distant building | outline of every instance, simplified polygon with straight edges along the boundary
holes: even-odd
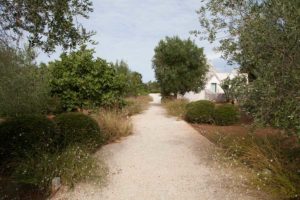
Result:
[[[205,100],[209,100],[217,102],[222,102],[226,101],[225,95],[223,90],[220,85],[224,79],[225,80],[228,76],[231,79],[235,78],[235,77],[240,75],[237,70],[233,70],[232,72],[228,73],[220,73],[216,71],[212,65],[210,65],[209,71],[207,74],[207,81],[204,89],[201,91],[197,93],[193,92],[189,92],[182,96],[180,96],[180,98],[184,98],[190,101]]]

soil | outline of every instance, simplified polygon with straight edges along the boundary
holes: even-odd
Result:
[[[262,199],[260,195],[246,186],[241,178],[244,175],[232,169],[223,167],[211,158],[216,147],[187,123],[174,117],[168,117],[165,111],[160,104],[160,97],[156,94],[152,94],[153,100],[149,109],[143,113],[132,117],[134,129],[134,134],[117,143],[107,145],[98,152],[95,156],[105,160],[109,168],[108,183],[103,187],[90,183],[82,183],[75,186],[74,190],[66,191],[61,190],[54,199],[87,200],[97,200],[101,199],[110,200],[221,200],[252,200]]]

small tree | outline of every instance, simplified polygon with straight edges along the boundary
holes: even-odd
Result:
[[[120,62],[117,61],[114,65],[114,67],[116,70],[121,79],[124,83],[125,85],[124,92],[126,96],[137,96],[146,92],[146,87],[142,80],[142,76],[140,73],[133,71],[130,70],[128,65],[125,61],[121,60]]]
[[[161,40],[158,45],[155,49],[155,54],[153,60],[153,67],[155,71],[155,75],[158,82],[161,88],[161,92],[164,97],[173,95],[176,97],[178,93],[183,94],[189,91],[197,91],[203,88],[205,84],[205,79],[208,68],[205,57],[203,53],[203,48],[197,47],[195,43],[189,39],[187,40],[182,40],[177,36],[175,37],[166,37],[165,40]]]
[[[49,64],[52,76],[51,79],[51,88],[52,94],[61,98],[64,108],[70,111],[79,108],[101,106],[114,106],[121,103],[124,89],[124,84],[112,66],[104,60],[99,58],[95,59],[93,57],[94,51],[86,49],[86,47],[82,47],[79,51],[68,54],[61,54],[61,60],[58,60]]]
[[[241,75],[231,79],[228,77],[222,81],[220,85],[224,92],[226,97],[227,102],[232,102],[233,104],[235,100],[239,100],[241,98],[246,86],[247,82],[247,78],[244,76]]]
[[[50,90],[48,82],[48,70],[44,67],[38,67],[33,61],[31,56],[35,53],[27,49],[19,50],[11,48],[5,46],[0,44],[0,112],[0,116],[9,116],[13,117],[22,115],[33,114],[42,114],[46,112],[47,107],[47,103],[50,98]]]

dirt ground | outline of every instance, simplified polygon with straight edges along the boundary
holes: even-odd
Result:
[[[160,97],[156,94],[151,95],[154,100],[148,110],[143,113],[132,118],[134,129],[134,134],[124,139],[120,142],[107,145],[98,152],[95,156],[105,160],[109,168],[109,174],[106,186],[102,187],[98,185],[87,183],[78,184],[72,191],[60,191],[54,199],[87,200],[194,200],[248,200],[261,199],[258,194],[247,188],[243,183],[242,174],[227,168],[223,168],[214,161],[211,157],[215,147],[203,136],[198,133],[194,128],[185,122],[172,117],[168,117],[165,111],[160,104]]]

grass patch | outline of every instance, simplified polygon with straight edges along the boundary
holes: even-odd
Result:
[[[151,96],[147,95],[143,96],[131,97],[126,98],[126,105],[124,109],[123,107],[123,112],[125,112],[128,116],[132,116],[133,115],[142,113],[142,112],[148,108],[150,102],[153,100]]]
[[[188,103],[188,100],[184,99],[177,99],[175,100],[167,100],[163,101],[162,105],[166,108],[168,114],[172,116],[174,116],[180,118],[184,118],[186,114],[186,107]]]
[[[116,140],[122,137],[129,136],[132,132],[132,124],[129,117],[128,118],[127,114],[128,113],[123,110],[106,110],[102,109],[94,116],[99,125],[101,130],[101,134],[102,134],[104,138],[106,143],[108,143]]]
[[[226,127],[211,126],[210,128],[203,126],[196,126],[197,129],[212,142],[221,149],[222,153],[221,155],[226,157],[226,159],[233,163],[244,166],[250,171],[252,175],[248,181],[251,185],[256,187],[257,189],[265,191],[276,199],[297,199],[300,195],[300,150],[299,141],[286,137],[282,136],[278,130],[265,129],[251,130],[247,127],[231,126],[232,132],[225,133]]]

